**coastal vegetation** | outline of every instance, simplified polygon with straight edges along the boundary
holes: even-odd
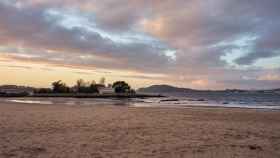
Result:
[[[117,94],[123,93],[127,93],[132,94],[130,93],[135,93],[135,90],[131,89],[131,86],[127,83],[124,81],[117,81],[112,84],[110,84],[106,85],[105,82],[106,80],[103,76],[97,84],[95,80],[90,81],[86,81],[82,79],[79,79],[77,80],[75,85],[71,87],[69,86],[61,80],[56,81],[51,83],[51,88],[40,88],[35,90],[35,93],[41,94],[48,93],[76,93],[95,94],[102,93],[100,92],[104,89],[111,90],[111,93],[119,93]]]
[[[52,83],[52,86],[53,88],[51,92],[58,93],[68,93],[72,90],[70,90],[70,87],[69,87],[64,83],[60,80],[58,81],[56,81]]]
[[[114,88],[115,92],[116,93],[134,93],[136,92],[132,89],[131,89],[130,85],[129,85],[124,81],[119,81],[115,82],[112,86]]]
[[[0,97],[65,97],[88,98],[134,98],[157,97],[162,97],[161,95],[143,94],[139,94],[133,89],[131,87],[126,81],[117,81],[112,84],[106,84],[106,80],[103,76],[98,83],[94,80],[90,81],[86,81],[82,79],[78,79],[73,86],[69,86],[61,80],[55,81],[50,84],[52,86],[49,88],[35,88],[22,86],[8,85],[0,86]]]

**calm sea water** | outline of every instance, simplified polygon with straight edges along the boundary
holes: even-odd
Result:
[[[96,106],[111,105],[120,106],[143,107],[173,107],[182,108],[192,106],[220,107],[234,107],[243,108],[266,109],[276,109],[280,110],[280,94],[266,94],[262,93],[254,94],[241,93],[243,94],[227,93],[211,93],[202,92],[198,93],[180,93],[164,94],[169,97],[161,98],[135,99],[110,99],[88,98],[83,99],[79,98],[1,98],[0,100],[5,102],[9,102],[31,104],[54,105],[85,106]]]

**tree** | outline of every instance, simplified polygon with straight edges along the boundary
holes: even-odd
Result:
[[[94,80],[92,80],[90,85],[95,85],[96,83],[96,81]]]
[[[102,77],[99,82],[99,84],[105,85],[106,80],[105,77]]]
[[[82,79],[78,79],[80,80],[77,80],[75,87],[77,88],[77,92],[80,93],[97,93],[99,92],[97,86],[96,87],[96,82],[94,80],[90,83],[91,82],[87,82]]]
[[[64,83],[60,80],[59,81],[53,82],[52,85],[53,89],[52,89],[54,93],[69,93],[70,92],[70,88]]]
[[[95,82],[95,81],[91,83],[89,87],[89,91],[92,93],[99,93],[99,91],[96,83]]]
[[[129,92],[131,88],[130,87],[125,81],[117,81],[115,82],[114,82],[112,87],[114,88],[116,94],[117,93],[125,93]]]
[[[76,82],[76,84],[77,92],[81,92],[83,88],[83,86],[84,88],[86,84],[84,80],[82,79],[78,79]]]
[[[48,88],[38,88],[40,89],[36,89],[35,93],[43,94],[46,93],[52,93],[52,89]]]

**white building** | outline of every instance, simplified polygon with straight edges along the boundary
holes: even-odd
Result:
[[[115,92],[113,88],[109,87],[100,87],[99,89],[99,93],[102,94],[114,94]]]

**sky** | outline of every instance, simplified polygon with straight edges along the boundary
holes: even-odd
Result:
[[[169,84],[177,86],[199,89],[225,89],[229,88],[248,89],[267,89],[280,87],[280,0],[274,0],[189,0],[66,0],[0,0],[0,84],[13,84],[28,85],[38,87],[48,87],[52,81],[61,80],[72,86],[78,78],[97,81],[102,77],[106,77],[107,84],[119,80],[125,80],[135,88],[143,87],[155,84]]]

